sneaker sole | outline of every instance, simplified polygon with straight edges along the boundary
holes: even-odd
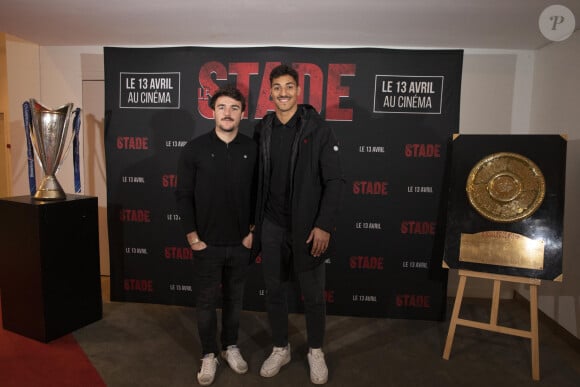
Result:
[[[328,380],[328,378],[325,379],[320,381],[316,381],[311,378],[311,383],[318,385],[326,384]]]
[[[272,374],[265,374],[263,370],[261,368],[260,373],[260,375],[263,377],[267,378],[275,376],[279,373],[283,366],[287,365],[291,360],[290,356],[288,359],[284,361],[278,369]]]
[[[215,378],[210,381],[208,382],[203,382],[199,380],[199,378],[197,379],[199,384],[203,386],[207,386],[211,385],[214,382]]]
[[[325,379],[317,380],[313,379],[312,374],[310,376],[311,383],[314,384],[319,385],[326,384],[328,381],[328,374]],[[310,361],[308,361],[309,369],[310,367]],[[310,356],[309,354],[308,356]]]
[[[244,374],[248,372],[248,367],[245,368],[245,370],[239,371],[230,365],[230,364],[222,351],[221,356],[228,365],[230,369],[231,369],[238,374]]]

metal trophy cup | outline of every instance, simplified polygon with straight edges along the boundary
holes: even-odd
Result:
[[[43,105],[34,99],[30,99],[31,115],[30,137],[38,160],[45,174],[37,191],[32,197],[37,200],[66,200],[66,194],[57,180],[55,175],[58,171],[62,161],[65,157],[69,150],[74,136],[73,130],[69,130],[69,122],[73,106],[73,104],[69,103],[53,110]]]

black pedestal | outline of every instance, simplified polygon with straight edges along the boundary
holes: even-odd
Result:
[[[102,305],[99,260],[98,217],[98,198],[68,194],[64,201],[36,201],[29,196],[13,197],[0,199],[0,281],[3,327],[7,330],[44,342],[48,342],[102,318]]]

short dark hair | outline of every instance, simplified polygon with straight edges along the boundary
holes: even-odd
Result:
[[[299,85],[298,80],[298,74],[296,70],[290,66],[285,64],[281,64],[273,69],[270,74],[269,79],[270,80],[270,84],[272,84],[273,79],[280,77],[284,75],[289,75],[293,78],[296,83],[297,87]]]
[[[245,111],[246,105],[246,101],[244,95],[234,86],[230,84],[222,87],[217,90],[212,96],[209,102],[209,106],[210,106],[212,110],[215,110],[215,104],[218,98],[224,96],[229,97],[241,102],[242,112]]]

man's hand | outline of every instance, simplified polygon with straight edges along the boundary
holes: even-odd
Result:
[[[191,232],[186,235],[186,237],[190,246],[193,251],[200,251],[206,248],[208,248],[207,247],[206,243],[200,240],[198,236],[197,232]]]
[[[243,238],[242,243],[242,245],[248,249],[250,249],[252,248],[253,238],[253,234],[251,231],[247,236]]]
[[[312,242],[312,248],[311,253],[314,257],[318,257],[326,251],[328,247],[330,238],[330,233],[327,232],[315,226],[311,231],[308,238],[306,242],[307,244]]]
[[[193,251],[200,251],[206,249],[207,247],[206,243],[202,241],[200,241],[198,242],[190,245],[190,246]]]

